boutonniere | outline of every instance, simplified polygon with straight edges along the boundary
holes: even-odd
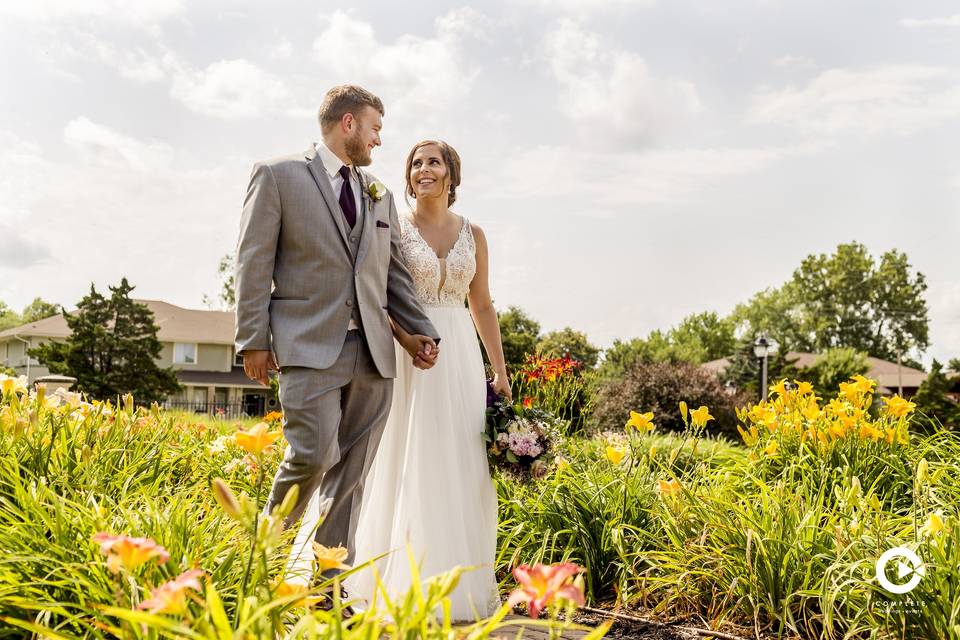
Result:
[[[377,181],[373,181],[368,185],[367,190],[368,194],[375,202],[379,202],[386,194],[386,187]]]

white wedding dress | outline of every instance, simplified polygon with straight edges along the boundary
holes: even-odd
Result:
[[[497,525],[497,496],[488,468],[483,432],[485,421],[486,397],[485,372],[475,327],[464,300],[476,269],[474,236],[465,217],[455,244],[444,259],[439,259],[407,216],[399,215],[402,254],[423,307],[441,338],[441,353],[435,366],[427,371],[413,367],[410,356],[396,345],[397,371],[391,408],[378,451],[367,477],[355,540],[355,567],[385,552],[392,552],[376,563],[383,585],[392,598],[405,594],[410,587],[408,543],[420,565],[421,580],[460,566],[477,567],[463,574],[450,597],[452,620],[470,620],[491,615],[501,606],[494,574]],[[304,583],[309,580],[313,533],[317,525],[320,498],[315,493],[307,509],[288,564],[288,581]],[[351,598],[359,598],[369,604],[376,589],[373,572],[366,567],[343,582]]]

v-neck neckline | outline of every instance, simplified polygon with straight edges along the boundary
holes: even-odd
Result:
[[[439,256],[436,251],[422,235],[416,224],[409,218],[404,216],[409,225],[413,228],[419,238],[435,257],[438,262],[445,262],[449,256],[458,246],[462,238],[466,225],[466,220],[463,216],[459,216],[461,223],[460,228],[454,243],[443,257]]]

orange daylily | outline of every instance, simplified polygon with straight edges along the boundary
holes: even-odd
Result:
[[[125,568],[129,571],[133,571],[144,563],[153,558],[157,558],[158,563],[163,564],[169,559],[169,554],[166,549],[159,545],[152,539],[144,537],[131,538],[125,535],[113,536],[103,531],[92,536],[92,541],[99,544],[101,553],[107,556],[107,567],[114,573],[119,573],[121,568]]]

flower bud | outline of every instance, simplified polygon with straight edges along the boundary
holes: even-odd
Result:
[[[230,487],[221,478],[215,478],[212,483],[213,494],[215,498],[227,515],[234,519],[241,520],[241,507]]]

